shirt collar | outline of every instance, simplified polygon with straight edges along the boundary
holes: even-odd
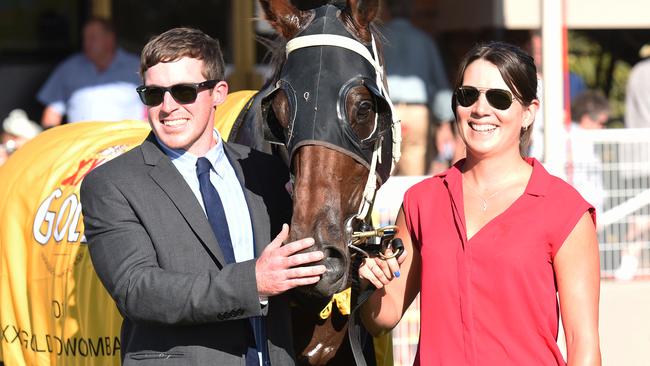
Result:
[[[527,186],[525,193],[536,196],[544,196],[547,194],[549,185],[551,181],[551,176],[543,166],[537,159],[529,157],[525,159],[533,168],[530,180]]]
[[[224,178],[227,161],[224,150],[222,141],[219,132],[214,128],[213,134],[216,144],[203,156],[208,159],[212,165],[213,169],[220,178]],[[179,163],[184,167],[195,169],[198,158],[184,149],[173,149],[167,146],[156,136],[157,141],[167,156],[175,163]]]

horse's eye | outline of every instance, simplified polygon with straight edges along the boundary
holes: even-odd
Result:
[[[358,85],[351,88],[346,95],[346,114],[348,122],[359,139],[363,140],[369,137],[372,133],[374,129],[375,107],[373,97],[369,90],[364,85]]]
[[[360,119],[365,119],[368,117],[372,110],[372,102],[370,101],[362,101],[359,105],[357,111],[357,117]]]
[[[368,138],[374,129],[374,105],[372,100],[361,100],[356,106],[353,121],[351,121],[353,129],[357,135],[360,139],[364,139]]]

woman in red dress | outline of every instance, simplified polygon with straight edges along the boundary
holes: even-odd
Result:
[[[568,365],[600,365],[598,326],[599,258],[594,209],[569,184],[549,174],[539,162],[524,155],[530,139],[531,127],[538,109],[536,69],[532,58],[517,47],[497,41],[474,47],[465,57],[460,66],[452,103],[459,132],[466,147],[466,157],[449,169],[414,186],[406,194],[396,222],[407,252],[397,260],[367,260],[360,270],[360,276],[379,288],[362,308],[362,319],[369,330],[376,334],[394,327],[417,294],[421,294],[421,332],[415,365],[567,365],[557,345],[558,318],[561,313],[566,339]]]

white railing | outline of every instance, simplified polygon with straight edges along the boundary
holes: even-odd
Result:
[[[589,201],[597,208],[597,217],[601,259],[601,277],[627,280],[650,275],[650,129],[604,129],[602,130],[587,130],[573,136],[568,145],[569,151],[579,149],[575,159],[565,164],[566,179]]]

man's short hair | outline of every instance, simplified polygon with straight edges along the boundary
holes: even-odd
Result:
[[[116,30],[114,25],[109,19],[98,16],[93,16],[89,18],[84,22],[84,28],[89,25],[95,23],[101,25],[104,30],[109,33],[116,35]]]
[[[143,79],[146,71],[151,67],[162,62],[172,62],[185,57],[202,60],[204,65],[202,72],[203,76],[208,80],[224,80],[224,64],[223,57],[218,40],[211,37],[198,29],[181,27],[182,28],[174,28],[152,38],[144,47],[141,54],[140,74]]]
[[[571,116],[574,121],[579,122],[583,116],[588,115],[592,120],[596,120],[601,113],[609,113],[610,109],[609,102],[605,96],[600,91],[594,90],[587,90],[577,96],[573,102],[571,108]]]

